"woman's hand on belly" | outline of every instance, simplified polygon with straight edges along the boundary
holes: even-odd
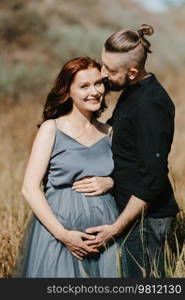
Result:
[[[93,235],[81,232],[80,231],[66,230],[65,239],[64,237],[62,241],[71,253],[72,255],[81,260],[83,260],[83,257],[92,254],[98,254],[99,252],[99,250],[92,246],[87,245],[85,241],[93,241],[91,240],[95,239],[95,235]]]
[[[78,181],[74,182],[72,189],[78,192],[85,193],[86,196],[96,196],[104,194],[108,191],[112,189],[114,185],[114,183],[111,177],[102,177],[95,176],[91,177],[86,177]]]

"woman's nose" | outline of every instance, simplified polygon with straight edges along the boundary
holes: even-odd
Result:
[[[91,88],[91,92],[90,90],[91,95],[96,96],[99,94],[98,88],[97,90],[96,87],[93,85]]]
[[[108,73],[107,69],[103,66],[102,65],[101,72],[101,76],[104,78],[108,77],[109,74]]]

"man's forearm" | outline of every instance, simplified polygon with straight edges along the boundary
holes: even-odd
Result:
[[[146,202],[132,195],[129,200],[129,201],[124,209],[118,218],[113,224],[113,230],[114,236],[116,236],[122,233],[130,223],[132,223],[137,217],[143,213],[145,209],[149,206],[149,203]]]

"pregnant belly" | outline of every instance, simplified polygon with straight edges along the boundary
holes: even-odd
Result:
[[[115,221],[118,215],[118,210],[115,202],[112,196],[109,194],[102,195],[94,197],[88,197],[81,193],[76,192],[70,188],[60,189],[56,189],[52,188],[46,196],[48,202],[57,218],[64,227],[69,230],[76,230],[83,231],[87,228],[106,224],[110,224]]]

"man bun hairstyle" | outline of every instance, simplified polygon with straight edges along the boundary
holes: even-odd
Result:
[[[105,51],[115,53],[127,53],[131,55],[131,53],[133,54],[131,58],[132,59],[133,58],[137,63],[139,67],[140,67],[144,66],[147,56],[147,54],[152,52],[150,48],[151,47],[151,43],[144,37],[145,35],[149,36],[153,34],[154,30],[152,26],[146,24],[142,24],[139,28],[138,30],[131,30],[127,29],[121,30],[112,34],[106,41],[104,45]]]
[[[154,30],[152,26],[146,24],[142,24],[138,30],[137,31],[138,34],[140,38],[140,41],[143,46],[148,53],[149,53],[153,52],[150,50],[151,44],[145,37],[144,39],[144,35],[148,35],[149,36],[153,34],[154,32]]]
[[[106,41],[104,46],[106,51],[113,52],[123,53],[132,50],[136,47],[141,43],[147,52],[152,52],[150,49],[151,44],[144,36],[144,35],[148,35],[149,36],[153,34],[154,30],[152,26],[146,24],[142,24],[139,29],[135,31],[133,30],[121,30],[117,32],[112,34]]]

